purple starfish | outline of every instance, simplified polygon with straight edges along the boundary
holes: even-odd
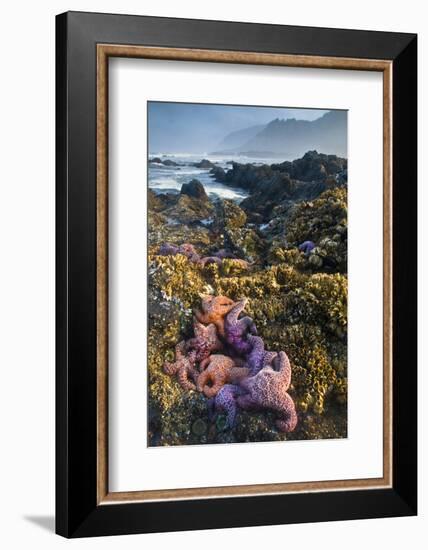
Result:
[[[228,259],[233,259],[237,258],[236,255],[224,249],[221,249],[216,252],[213,253],[213,256],[215,256],[218,258],[223,259],[230,258]]]
[[[249,353],[247,357],[246,365],[250,372],[250,376],[256,375],[262,368],[271,364],[273,360],[277,355],[277,352],[266,351],[264,348],[264,342],[262,338],[258,336],[250,335],[248,337],[248,342],[251,347],[251,351]]]
[[[289,387],[291,379],[291,366],[288,357],[282,350],[273,361],[273,366],[266,366],[261,369],[257,375],[244,379],[240,384],[242,388],[246,391],[245,395],[237,396],[237,402],[238,406],[246,410],[260,410],[269,409],[275,411],[278,415],[276,422],[278,429],[283,432],[289,432],[295,429],[297,422],[297,415],[294,403],[287,391]]]
[[[206,326],[197,321],[196,317],[193,318],[194,337],[186,341],[185,348],[187,352],[194,351],[196,355],[195,356],[197,362],[200,362],[209,357],[211,353],[221,350],[223,346],[217,335],[216,327],[213,323]]]
[[[307,240],[309,241],[305,241],[298,246],[299,251],[304,252],[304,253],[307,257],[310,253],[315,247],[315,243],[311,241]]]
[[[168,243],[163,243],[160,247],[159,251],[159,255],[175,255],[179,253],[179,247],[175,245]]]
[[[159,255],[165,255],[163,256],[181,254],[185,256],[192,262],[196,263],[200,262],[200,257],[193,245],[188,243],[184,243],[179,246],[167,243],[165,243],[160,246]]]
[[[226,316],[224,325],[226,341],[235,351],[241,354],[246,354],[250,352],[252,348],[247,338],[248,334],[257,335],[257,330],[253,321],[250,317],[246,316],[240,319],[237,319],[246,306],[247,300],[243,299],[238,302],[237,303]]]
[[[236,398],[240,395],[242,395],[246,392],[240,387],[233,384],[225,384],[220,390],[215,397],[208,401],[208,412],[210,420],[212,421],[217,413],[225,413],[227,418],[227,426],[232,429],[235,425],[236,417],[238,409]]]

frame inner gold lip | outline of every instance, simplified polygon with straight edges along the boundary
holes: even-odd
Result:
[[[97,362],[97,504],[102,505],[112,503],[250,496],[286,493],[384,488],[392,486],[392,61],[296,55],[232,51],[102,44],[97,44],[97,51]],[[109,492],[108,485],[108,61],[108,57],[125,57],[170,60],[228,63],[351,70],[377,71],[383,73],[383,242],[384,248],[383,271],[383,478],[247,485],[235,486],[117,492]]]

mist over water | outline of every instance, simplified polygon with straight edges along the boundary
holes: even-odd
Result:
[[[201,154],[207,152],[217,151],[222,141],[228,134],[258,125],[265,125],[275,119],[286,119],[295,118],[299,120],[314,120],[319,118],[328,111],[319,109],[304,109],[280,107],[246,106],[166,102],[148,102],[148,121],[149,151],[171,152],[189,154]]]

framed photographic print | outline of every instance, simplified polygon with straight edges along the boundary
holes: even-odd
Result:
[[[70,12],[57,17],[57,533],[73,537],[413,515],[417,511],[416,434],[416,35],[408,34]]]

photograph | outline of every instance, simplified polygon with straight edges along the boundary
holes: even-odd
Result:
[[[428,477],[422,470],[426,463],[428,412],[424,397],[428,375],[426,257],[428,195],[423,170],[428,109],[420,109],[428,68],[428,22],[423,3],[316,1],[213,2],[161,0],[141,2],[40,2],[4,2],[0,38],[4,42],[1,126],[2,238],[0,363],[2,367],[0,549],[11,550],[166,550],[277,550],[365,550],[380,545],[388,550],[424,549],[428,527]]]
[[[347,384],[348,230],[347,202],[348,170],[348,112],[344,110],[262,105],[240,105],[147,101],[147,181],[140,182],[147,187],[148,231],[148,283],[147,294],[148,342],[148,447],[328,439],[348,438]]]

